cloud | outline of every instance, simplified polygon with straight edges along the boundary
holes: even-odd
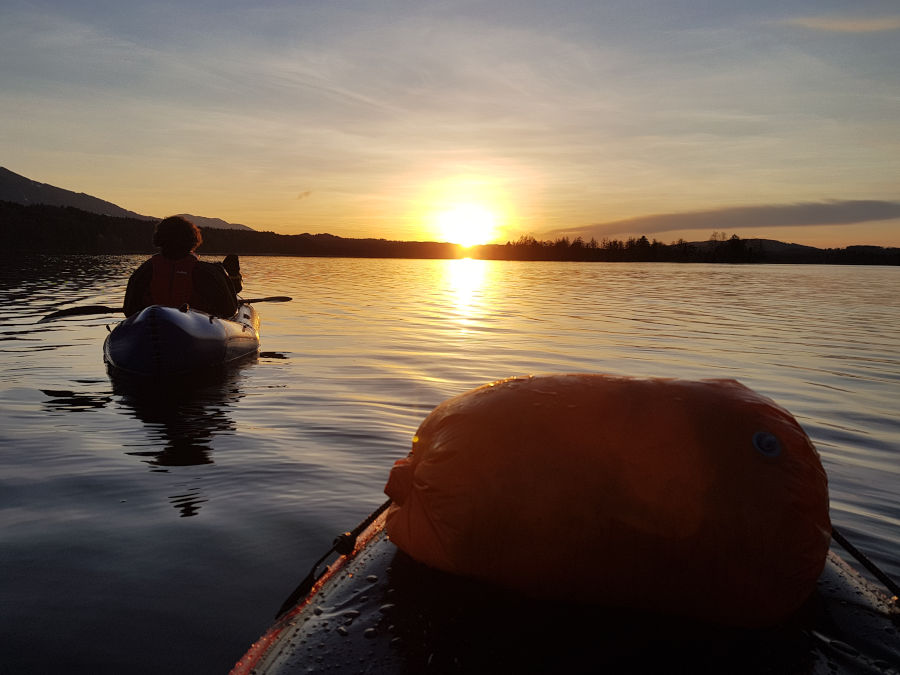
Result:
[[[719,230],[744,228],[843,225],[900,218],[900,202],[867,200],[830,200],[822,202],[814,202],[779,205],[740,206],[681,213],[655,214],[603,223],[599,223],[580,228],[555,230],[551,234],[566,234],[598,237],[626,233],[655,233],[678,230],[708,229]]]
[[[829,17],[824,16],[814,17],[798,17],[786,20],[781,23],[804,28],[829,32],[862,33],[892,31],[900,29],[900,15],[873,18]]]

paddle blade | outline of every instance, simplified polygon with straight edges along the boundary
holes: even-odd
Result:
[[[117,308],[99,305],[74,307],[55,311],[39,320],[37,323],[45,323],[57,319],[70,316],[95,315],[99,314],[120,313],[124,312],[121,308]]]
[[[251,304],[263,302],[287,302],[292,300],[292,298],[288,296],[267,296],[269,297],[246,299],[242,299],[239,301],[243,304]]]

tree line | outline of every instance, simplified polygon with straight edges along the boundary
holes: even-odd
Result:
[[[623,240],[606,238],[601,240],[563,237],[552,240],[539,240],[532,236],[523,236],[513,242],[477,246],[467,249],[448,243],[345,238],[327,234],[288,235],[247,230],[205,228],[200,252],[209,255],[279,255],[335,257],[434,258],[455,258],[464,255],[482,259],[536,261],[629,262],[782,263],[900,265],[900,248],[857,246],[823,249],[750,239],[715,231],[708,241],[688,243],[682,239],[668,244],[642,236]],[[28,252],[104,254],[149,254],[156,251],[151,243],[154,221],[100,215],[69,207],[29,205],[0,201],[0,232],[8,250]]]
[[[573,239],[566,237],[543,241],[527,235],[504,245],[486,245],[473,248],[472,257],[488,259],[611,262],[657,262],[745,264],[750,263],[836,264],[861,264],[900,265],[900,248],[886,248],[874,246],[857,246],[824,249],[756,239],[742,239],[736,233],[728,237],[725,233],[714,232],[708,241],[691,243],[682,239],[668,244],[644,236],[628,238],[624,240],[605,238],[599,241],[594,238],[587,241],[580,237]]]

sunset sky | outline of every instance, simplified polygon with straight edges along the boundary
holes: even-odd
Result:
[[[282,233],[327,232],[340,236],[419,240],[454,239],[453,229],[468,226],[484,239],[646,236],[664,241],[707,239],[714,230],[826,247],[865,244],[900,246],[900,4],[895,0],[721,0],[439,1],[210,0],[175,2],[68,0],[4,1],[0,10],[0,166],[41,182],[96,196],[145,215],[196,214]]]

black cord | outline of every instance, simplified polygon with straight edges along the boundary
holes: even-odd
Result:
[[[900,586],[895,582],[873,562],[844,537],[842,533],[832,526],[832,537],[836,541],[887,587],[894,596],[893,600],[896,605],[900,594]]]
[[[378,508],[351,531],[342,533],[335,538],[331,548],[320,558],[314,563],[309,573],[284,601],[276,614],[276,619],[281,617],[296,604],[302,598],[308,595],[315,583],[328,570],[328,566],[317,575],[317,568],[330,556],[334,553],[342,555],[348,555],[353,552],[358,536],[390,506],[391,500],[389,499]]]

